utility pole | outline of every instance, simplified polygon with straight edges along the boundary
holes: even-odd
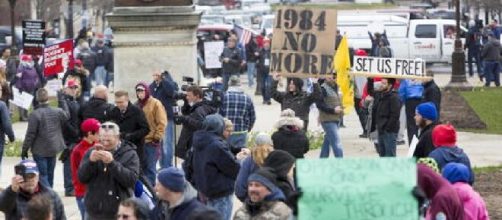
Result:
[[[11,47],[11,54],[12,56],[16,56],[18,54],[17,47],[17,42],[15,28],[15,12],[16,0],[9,0],[10,9],[11,25]]]
[[[67,38],[72,39],[74,38],[73,23],[73,4],[74,0],[67,0],[69,1],[68,8],[68,17],[67,34]]]

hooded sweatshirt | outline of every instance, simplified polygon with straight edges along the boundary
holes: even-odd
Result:
[[[441,219],[437,217],[446,217],[447,220],[460,220],[464,219],[463,207],[459,197],[456,193],[454,188],[444,179],[438,174],[428,167],[422,164],[417,164],[418,174],[417,182],[418,180],[418,186],[422,189],[426,196],[430,201],[430,205],[427,211],[426,218],[428,220],[432,220]]]
[[[203,123],[203,129],[194,133],[193,140],[193,175],[194,187],[202,194],[210,199],[218,198],[230,195],[234,192],[234,186],[235,180],[239,171],[240,165],[231,153],[227,143],[223,138],[224,122],[223,117],[218,114],[207,115]]]
[[[207,209],[204,205],[197,200],[197,191],[186,181],[186,186],[184,190],[183,195],[179,202],[171,206],[167,203],[163,201],[159,200],[156,205],[154,209],[150,213],[150,219],[155,220],[181,220],[185,219],[191,213],[195,211]]]
[[[295,163],[295,159],[292,155],[285,151],[281,150],[275,150],[269,154],[264,163],[264,167],[268,167],[273,168],[277,177],[275,181],[278,188],[284,193],[285,197],[285,202],[293,211],[295,214],[297,210],[297,205],[298,193],[295,188],[294,184],[294,180],[289,178],[288,174],[290,170]]]
[[[304,121],[308,121],[309,119],[310,105],[316,101],[314,97],[319,96],[320,91],[314,90],[313,94],[308,94],[302,90],[303,84],[303,80],[296,78],[291,78],[296,87],[296,92],[290,92],[289,90],[285,92],[281,92],[277,91],[278,81],[273,81],[271,90],[271,94],[273,99],[281,104],[281,110],[292,109],[295,113],[295,115]],[[288,79],[288,84],[290,81]]]
[[[135,88],[141,87],[145,89],[145,98],[142,100],[138,99],[137,105],[142,109],[146,117],[150,132],[145,136],[145,143],[150,143],[154,142],[157,143],[163,139],[164,135],[165,128],[168,122],[164,106],[162,104],[159,100],[155,98],[150,96],[149,86],[145,83],[138,83]]]
[[[490,220],[486,206],[484,201],[482,198],[468,183],[470,176],[470,172],[469,168],[464,165],[460,163],[450,163],[445,166],[442,173],[444,178],[445,178],[452,184],[458,195],[463,205],[464,209],[464,220]]]

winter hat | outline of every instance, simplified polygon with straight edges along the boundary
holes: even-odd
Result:
[[[234,75],[230,77],[229,82],[229,86],[240,86],[240,80],[239,76]]]
[[[452,183],[460,182],[469,183],[470,177],[470,172],[469,168],[465,165],[461,163],[457,163],[451,162],[453,163],[449,163],[443,168],[442,172],[442,176],[446,179],[451,183],[454,184]]]
[[[296,117],[295,116],[295,112],[291,109],[287,108],[289,109],[286,109],[281,112],[281,116],[278,122],[276,123],[275,128],[278,129],[284,126],[294,126],[298,128],[298,129],[302,129],[304,125],[304,123],[300,118]]]
[[[280,150],[273,150],[267,157],[264,162],[264,166],[267,167],[273,168],[276,172],[276,174],[280,177],[286,177],[289,171],[294,164],[296,159],[296,158],[286,151]]]
[[[162,169],[158,174],[157,178],[161,185],[167,188],[172,191],[177,192],[183,192],[185,188],[185,176],[182,170],[174,167],[170,167],[168,168]]]
[[[433,129],[432,133],[432,137],[433,143],[435,147],[452,147],[456,146],[456,131],[454,127],[452,125],[448,124],[447,125],[443,124],[442,125],[438,125]]]
[[[135,91],[142,90],[145,92],[145,98],[141,100],[140,101],[138,97],[138,103],[141,108],[143,108],[146,104],[146,103],[150,97],[150,94],[149,87],[146,83],[142,82],[139,82],[135,87]]]
[[[269,189],[269,191],[273,191],[276,187],[276,174],[275,176],[274,171],[272,168],[264,167],[259,169],[252,174],[248,177],[248,183],[253,181],[261,183],[263,185]]]
[[[437,112],[435,104],[431,102],[427,102],[421,104],[416,107],[416,112],[424,118],[432,121],[436,121],[437,119]]]
[[[99,131],[101,124],[97,119],[93,118],[88,118],[82,122],[80,127],[82,132],[85,133],[89,132],[93,132],[97,133]]]
[[[24,54],[20,56],[20,60],[23,62],[32,62],[33,60],[31,55]]]
[[[262,132],[260,132],[255,138],[255,145],[257,146],[268,145],[272,146],[273,144],[273,142],[269,134]]]
[[[440,172],[438,165],[435,159],[430,157],[426,157],[424,158],[419,158],[417,162],[417,164],[423,164],[427,166],[433,170],[437,173],[439,174]]]

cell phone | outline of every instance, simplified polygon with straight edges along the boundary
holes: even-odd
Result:
[[[26,172],[26,167],[24,165],[18,164],[20,165],[17,165],[13,168],[15,168],[15,174],[18,175],[22,176],[24,180]]]
[[[96,150],[103,150],[103,146],[100,144],[96,144],[95,147]]]

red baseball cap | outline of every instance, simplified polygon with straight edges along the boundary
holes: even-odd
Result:
[[[83,133],[92,132],[98,132],[100,128],[101,124],[97,119],[93,118],[89,118],[85,120],[84,120],[81,125],[81,130]]]
[[[74,64],[78,66],[82,66],[82,61],[79,59],[75,59]]]
[[[77,82],[74,80],[68,80],[66,84],[66,87],[70,88],[74,87],[78,87],[79,86]]]

